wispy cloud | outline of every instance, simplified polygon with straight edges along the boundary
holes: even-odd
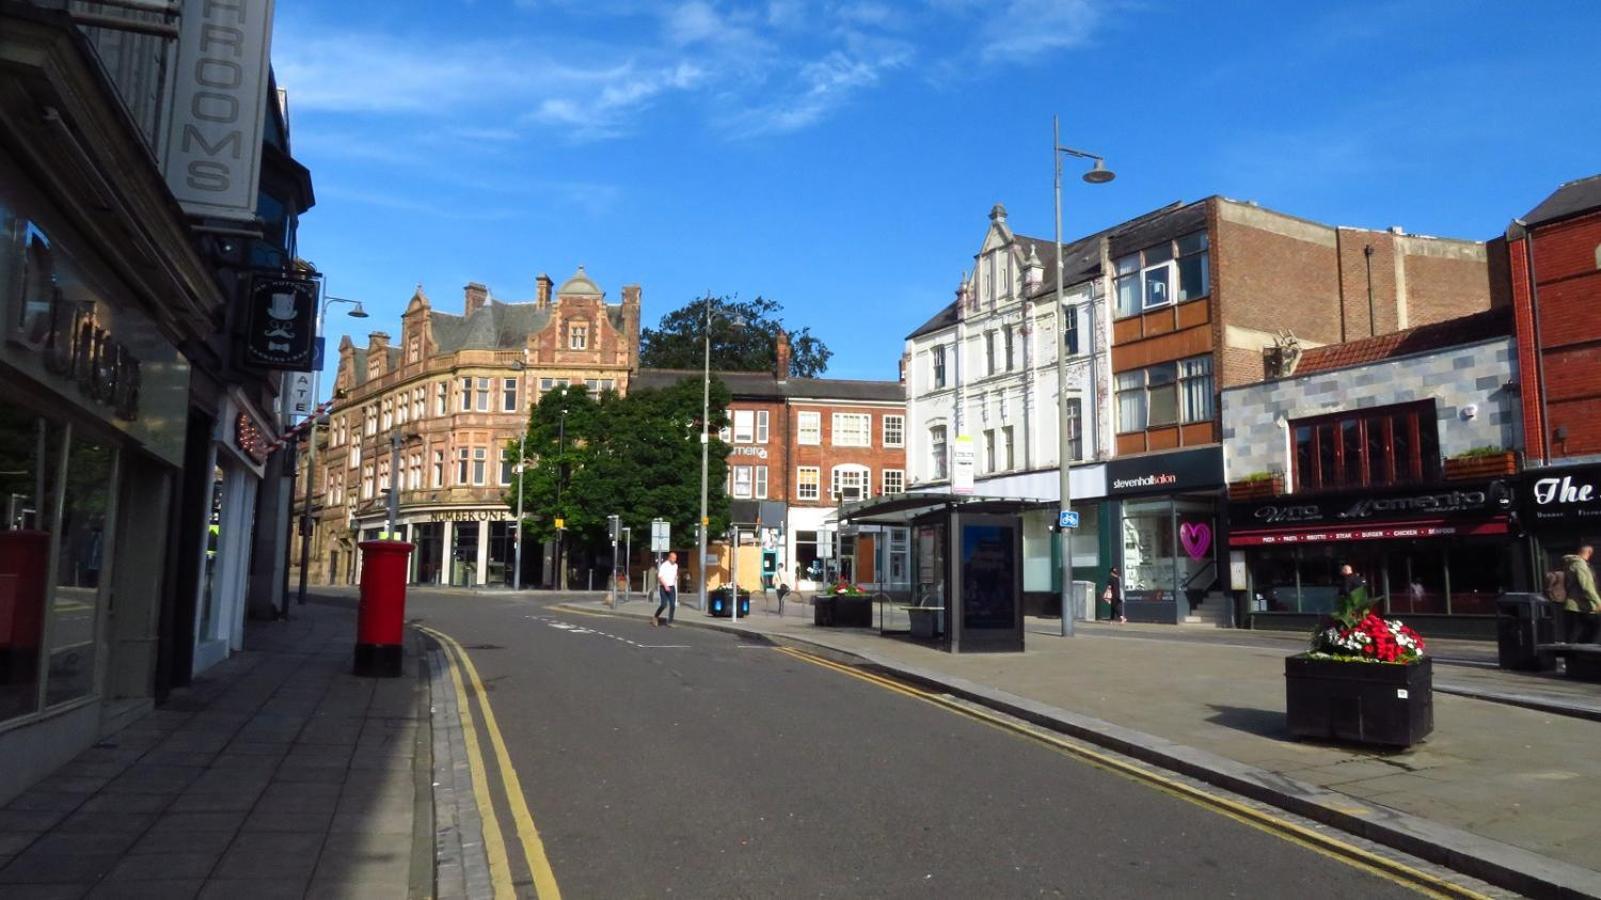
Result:
[[[998,10],[985,8],[982,25],[979,29],[978,57],[985,62],[1029,63],[1045,54],[1087,44],[1102,22],[1105,0],[1010,0]]]
[[[796,131],[814,125],[858,93],[878,83],[886,73],[904,66],[911,57],[910,49],[895,47],[874,55],[855,55],[842,51],[835,51],[802,66],[793,81],[780,94],[779,99],[744,109],[729,120],[734,133],[752,136]]]

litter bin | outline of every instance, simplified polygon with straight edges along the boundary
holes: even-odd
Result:
[[[726,586],[714,590],[708,593],[708,607],[707,614],[713,617],[729,617],[732,612],[732,603],[730,597],[731,589]],[[738,616],[747,618],[750,614],[750,594],[748,590],[740,589],[739,594],[739,605]]]
[[[1498,664],[1503,669],[1530,671],[1549,671],[1555,669],[1555,658],[1548,653],[1537,652],[1536,645],[1553,643],[1554,639],[1554,611],[1550,602],[1538,593],[1506,593],[1497,597]]]

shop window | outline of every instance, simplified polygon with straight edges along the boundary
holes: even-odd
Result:
[[[804,579],[819,581],[823,578],[822,563],[818,551],[819,531],[795,531],[795,563],[797,580]]]
[[[1454,541],[1449,546],[1446,572],[1448,580],[1447,612],[1456,615],[1494,615],[1497,611],[1494,599],[1511,586],[1510,557],[1504,544],[1467,541]]]
[[[813,501],[820,499],[820,468],[803,466],[797,469],[796,488],[796,500]]]
[[[821,445],[821,414],[817,412],[803,412],[797,412],[797,443],[803,445]]]
[[[1437,424],[1433,401],[1292,421],[1295,444],[1295,484],[1298,491],[1360,488],[1426,482],[1438,479],[1440,466]]]
[[[0,507],[6,516],[0,524],[0,617],[0,723],[36,712],[44,661],[41,652],[49,591],[48,565],[52,535],[58,531],[52,513],[58,484],[62,429],[9,403],[0,404]]]
[[[1448,611],[1446,576],[1446,559],[1443,545],[1434,541],[1393,548],[1386,554],[1385,567],[1389,593],[1389,613],[1398,616],[1421,614],[1444,614]]]

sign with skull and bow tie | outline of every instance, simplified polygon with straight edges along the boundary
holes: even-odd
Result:
[[[318,286],[314,280],[259,274],[251,282],[249,327],[246,340],[246,362],[259,367],[297,371],[310,371],[313,363]]]

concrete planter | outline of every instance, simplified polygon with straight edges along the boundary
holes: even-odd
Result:
[[[872,627],[872,612],[870,595],[817,595],[814,599],[814,625],[826,627]]]
[[[1276,475],[1270,478],[1236,481],[1228,484],[1228,496],[1231,501],[1245,501],[1269,499],[1284,495],[1284,480],[1282,475]]]
[[[1303,654],[1285,658],[1287,720],[1291,733],[1297,737],[1407,747],[1425,738],[1433,729],[1432,692],[1432,660],[1428,657],[1411,664],[1388,664],[1315,659]]]

